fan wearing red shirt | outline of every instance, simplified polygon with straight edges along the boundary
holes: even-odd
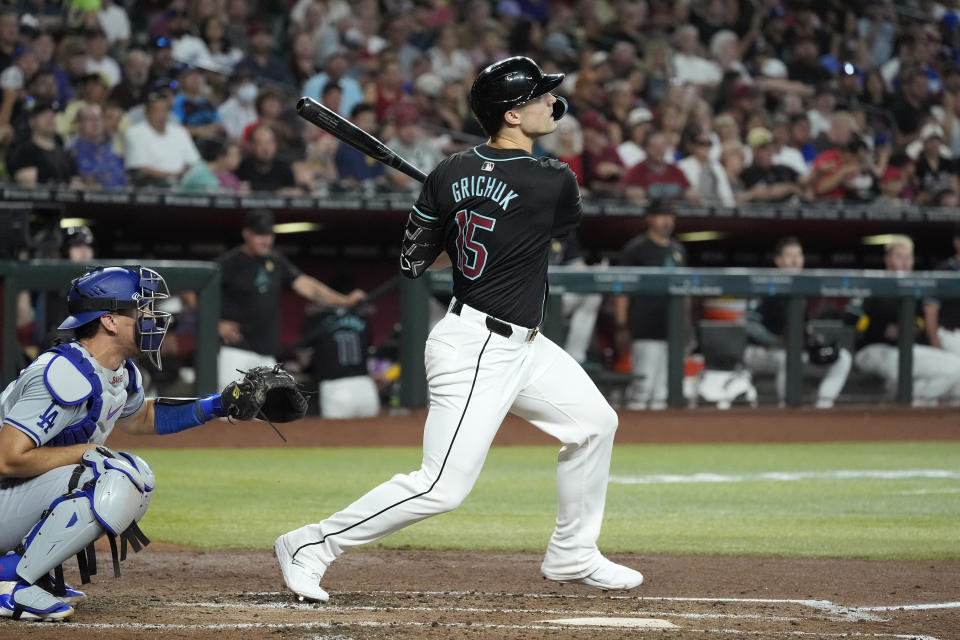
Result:
[[[592,192],[598,194],[608,194],[618,191],[625,169],[614,145],[611,142],[609,134],[610,124],[598,111],[588,111],[581,118],[584,146],[582,173],[583,185]]]
[[[817,199],[830,200],[844,200],[848,194],[847,183],[862,174],[865,157],[861,154],[868,154],[869,150],[864,142],[857,136],[853,136],[845,147],[830,149],[819,154],[813,162],[811,176],[811,182],[813,186],[814,195]]]
[[[699,196],[680,169],[664,160],[667,149],[667,141],[662,132],[650,130],[644,139],[644,148],[647,154],[646,159],[628,170],[621,183],[625,188],[626,197],[633,202],[641,202],[654,199],[700,201]]]

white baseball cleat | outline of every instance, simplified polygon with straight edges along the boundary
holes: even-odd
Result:
[[[16,619],[53,622],[67,619],[74,614],[74,609],[70,606],[52,595],[37,585],[29,585],[21,581],[17,583],[11,593],[0,595],[0,617],[8,617]]]
[[[602,564],[595,570],[587,576],[571,579],[554,577],[544,573],[546,578],[562,583],[577,583],[605,590],[623,590],[635,588],[643,583],[643,576],[640,572],[625,566],[617,564],[603,557]]]
[[[303,600],[304,598],[324,602],[329,600],[329,594],[318,585],[326,568],[325,566],[319,569],[308,567],[293,558],[284,541],[284,536],[279,536],[275,542],[274,547],[274,553],[278,560],[286,586]]]

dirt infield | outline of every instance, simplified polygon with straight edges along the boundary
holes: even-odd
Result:
[[[648,556],[612,556],[617,560],[642,569],[648,577],[645,585],[626,594],[607,594],[579,585],[559,585],[539,577],[540,554],[400,551],[353,551],[331,566],[323,582],[333,596],[327,604],[299,603],[284,590],[279,571],[269,551],[199,552],[155,546],[125,562],[119,581],[101,574],[88,588],[89,600],[79,605],[73,622],[55,625],[0,620],[0,638],[252,638],[553,638],[557,639],[634,638],[828,638],[864,635],[874,638],[960,638],[958,609],[909,609],[913,606],[956,601],[960,562],[884,562],[753,558]],[[674,628],[650,630],[612,627],[612,619],[665,621]],[[604,618],[599,628],[580,622],[564,627],[550,620]]]
[[[429,552],[417,550],[354,550],[330,567],[323,583],[333,596],[327,604],[298,603],[285,589],[270,550],[199,552],[156,543],[125,562],[120,580],[111,579],[105,544],[100,555],[101,568],[72,622],[58,625],[0,621],[0,638],[366,638],[581,638],[701,638],[705,640],[745,638],[960,638],[960,561],[892,562],[815,559],[622,555],[613,558],[640,569],[648,578],[643,586],[625,594],[607,594],[579,585],[560,585],[540,578],[538,553]],[[902,440],[957,440],[960,434],[957,412],[846,409],[835,411],[769,411],[622,413],[618,442],[747,442]],[[290,444],[284,445],[266,425],[226,425],[155,439],[112,437],[109,444],[116,448],[277,446],[419,445],[423,413],[365,421],[324,422],[311,419],[282,428]],[[497,444],[532,444],[553,442],[525,422],[509,420],[498,435]],[[67,563],[67,581],[76,579],[75,563]]]

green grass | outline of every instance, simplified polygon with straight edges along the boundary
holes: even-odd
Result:
[[[600,547],[606,552],[760,555],[916,559],[960,558],[960,479],[809,479],[787,482],[752,480],[738,483],[610,484]],[[317,522],[396,473],[410,472],[419,466],[421,451],[413,448],[342,448],[328,449],[141,450],[158,475],[158,489],[143,525],[150,538],[200,548],[269,548],[276,535],[310,522]],[[555,447],[494,447],[473,493],[457,511],[427,520],[383,539],[381,546],[456,549],[544,550],[555,519]],[[611,470],[614,476],[709,473],[734,474],[792,471],[940,469],[960,472],[960,442],[872,443],[761,445],[617,445]]]

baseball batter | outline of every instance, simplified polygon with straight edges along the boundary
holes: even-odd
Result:
[[[82,583],[96,572],[92,542],[107,534],[111,537],[115,570],[119,571],[115,537],[137,550],[148,541],[137,525],[149,506],[156,479],[149,465],[136,454],[112,451],[103,446],[115,426],[134,434],[170,434],[199,425],[221,415],[247,420],[261,410],[259,405],[240,408],[248,397],[250,382],[242,390],[235,382],[225,392],[196,399],[145,399],[142,378],[132,358],[144,353],[160,368],[159,354],[170,316],[153,308],[156,302],[168,297],[167,287],[159,273],[146,268],[100,267],[73,281],[68,297],[69,315],[58,328],[73,330],[76,339],[53,347],[27,366],[0,396],[0,617],[53,621],[69,618],[74,612],[73,605],[87,597],[64,582],[60,563],[77,554]]]
[[[477,479],[494,436],[507,413],[519,415],[562,442],[558,463],[558,516],[540,571],[549,579],[564,582],[578,582],[604,589],[629,589],[642,583],[641,573],[605,559],[597,549],[617,415],[576,361],[538,331],[547,294],[547,263],[552,238],[565,236],[579,224],[582,208],[575,175],[564,163],[532,156],[533,141],[553,131],[566,103],[550,93],[563,80],[563,74],[545,74],[527,57],[512,57],[490,65],[479,74],[469,94],[472,110],[490,137],[489,142],[445,159],[428,177],[408,220],[402,245],[401,268],[406,277],[417,278],[446,250],[454,266],[454,296],[448,312],[428,336],[424,354],[431,401],[425,426],[422,467],[409,474],[395,476],[319,524],[310,524],[278,537],[274,547],[287,586],[302,597],[324,601],[329,596],[319,584],[327,566],[348,548],[373,541],[430,516],[455,509],[467,497]]]

